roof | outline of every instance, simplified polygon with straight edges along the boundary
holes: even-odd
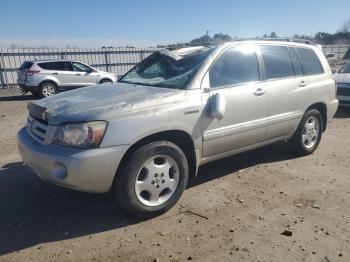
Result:
[[[294,45],[294,44],[303,46],[307,45],[318,46],[317,44],[311,41],[306,39],[284,38],[260,38],[262,39],[256,38],[251,39],[247,38],[249,39],[235,39],[231,41],[227,42],[214,42],[216,41],[208,42],[188,43],[183,45],[176,48],[171,48],[168,50],[179,50],[184,48],[193,47],[214,47],[226,45],[229,45],[237,43],[249,43],[253,44],[260,43],[272,43],[284,45],[287,43]]]

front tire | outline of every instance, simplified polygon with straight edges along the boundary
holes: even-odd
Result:
[[[180,198],[187,185],[188,177],[188,163],[184,153],[178,146],[171,142],[167,141],[156,141],[142,146],[134,151],[126,160],[117,175],[115,183],[113,187],[113,192],[117,201],[121,207],[131,214],[138,217],[147,218],[157,216],[169,210]]]
[[[294,135],[290,141],[290,143],[295,152],[301,155],[308,155],[313,153],[317,148],[321,140],[323,129],[323,120],[321,114],[318,110],[314,109],[309,109],[304,115]]]

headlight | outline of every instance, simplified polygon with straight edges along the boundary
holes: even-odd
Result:
[[[99,146],[104,136],[107,126],[107,122],[103,121],[92,121],[94,122],[75,123],[71,123],[63,124],[58,127],[54,136],[53,143],[62,145],[83,148],[94,148]]]

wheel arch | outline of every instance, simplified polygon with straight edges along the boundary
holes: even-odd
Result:
[[[186,131],[180,130],[168,130],[149,135],[141,139],[140,139],[131,146],[128,149],[122,158],[116,172],[116,177],[122,166],[132,153],[135,150],[146,144],[156,141],[165,140],[173,143],[179,147],[184,153],[188,162],[189,168],[189,176],[195,176],[197,172],[197,158],[196,156],[194,142],[192,138]]]
[[[54,80],[49,79],[45,79],[43,80],[39,83],[39,87],[40,87],[45,83],[51,83],[55,85],[57,89],[58,85]]]
[[[102,78],[99,82],[99,84],[104,83],[102,82],[107,81],[113,83],[113,80],[107,77]]]
[[[327,107],[325,103],[321,102],[318,102],[311,105],[307,108],[305,112],[306,112],[311,109],[315,109],[319,111],[321,114],[323,122],[323,132],[325,131],[328,123],[327,122]]]

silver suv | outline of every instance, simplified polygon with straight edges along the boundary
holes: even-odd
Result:
[[[17,73],[18,75],[18,82],[23,92],[31,91],[34,96],[45,97],[53,95],[61,91],[70,90],[76,88],[92,85],[117,81],[117,77],[115,74],[98,70],[90,66],[80,62],[61,60],[55,61],[39,61],[31,62],[27,61],[22,64]]]
[[[160,51],[155,53],[137,65],[115,84],[87,87],[79,91],[71,91],[28,104],[29,113],[27,123],[18,133],[19,150],[23,160],[44,180],[62,186],[83,191],[102,193],[112,191],[120,205],[133,215],[144,217],[151,217],[165,212],[177,202],[186,187],[189,176],[195,176],[199,166],[211,161],[279,141],[287,141],[294,151],[303,155],[311,154],[318,146],[329,120],[337,110],[336,88],[329,65],[321,50],[316,46],[291,42],[275,41],[238,41],[216,46],[202,46]]]

